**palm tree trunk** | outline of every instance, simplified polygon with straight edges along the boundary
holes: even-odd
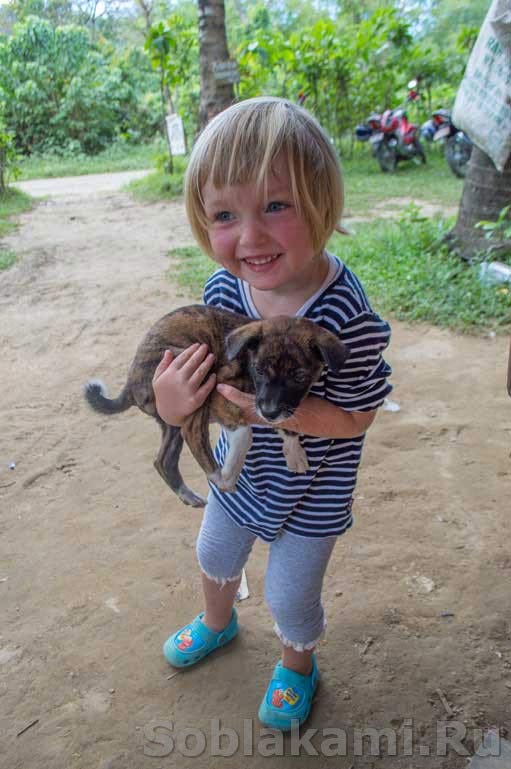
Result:
[[[199,124],[201,131],[211,118],[233,103],[234,99],[234,92],[233,83],[218,79],[215,75],[215,64],[229,61],[229,55],[226,36],[224,0],[198,0],[199,22],[199,51],[201,86],[199,109]]]
[[[463,188],[463,192],[456,224],[453,230],[449,234],[448,239],[453,249],[463,258],[469,261],[474,257],[477,252],[487,251],[490,244],[484,237],[483,232],[474,226],[481,220],[496,221],[501,210],[511,202],[511,158],[509,159],[502,173],[497,171],[491,159],[474,145]],[[509,249],[509,242],[504,245]]]

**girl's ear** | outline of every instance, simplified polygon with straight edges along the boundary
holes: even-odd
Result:
[[[317,351],[324,362],[333,373],[339,372],[343,366],[350,353],[349,348],[339,339],[334,334],[320,327],[311,340],[311,347]]]
[[[254,348],[259,344],[262,336],[262,323],[259,321],[248,323],[229,333],[225,340],[226,357],[230,362],[241,353]]]

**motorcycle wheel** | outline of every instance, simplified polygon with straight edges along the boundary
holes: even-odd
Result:
[[[425,152],[421,143],[417,138],[414,142],[414,146],[416,151],[417,156],[419,157],[423,165],[427,163],[426,155]]]
[[[391,173],[395,171],[397,163],[397,153],[396,149],[385,142],[382,142],[376,150],[375,154],[383,173]]]
[[[452,172],[459,178],[464,178],[466,175],[468,162],[470,158],[472,149],[471,145],[465,141],[457,139],[457,136],[451,136],[447,141],[445,147],[445,157]]]

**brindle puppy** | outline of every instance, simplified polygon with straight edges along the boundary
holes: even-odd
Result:
[[[276,424],[291,416],[319,377],[325,364],[335,373],[341,369],[348,354],[346,346],[332,334],[308,319],[281,317],[252,322],[245,316],[208,306],[192,305],[167,314],[152,327],[139,346],[128,373],[126,384],[117,399],[109,399],[101,382],[92,379],[85,386],[84,394],[91,407],[104,414],[120,413],[134,405],[157,420],[162,430],[162,443],[154,465],[165,481],[184,503],[197,507],[205,505],[205,500],[186,486],[179,471],[178,464],[184,438],[195,458],[210,480],[224,492],[234,489],[252,440],[252,431],[240,408],[213,390],[203,405],[187,418],[181,428],[167,425],[157,414],[152,383],[154,372],[167,348],[175,356],[194,343],[205,343],[216,358],[213,367],[217,381],[256,395],[256,412],[270,424]],[[299,473],[308,471],[307,457],[296,434],[281,430],[284,441],[283,449],[289,470]],[[222,470],[218,467],[210,445],[208,427],[210,422],[220,423],[229,432],[229,450]]]

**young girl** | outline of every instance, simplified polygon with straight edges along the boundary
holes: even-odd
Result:
[[[254,397],[224,385],[217,385],[222,395],[242,407],[254,426],[253,444],[234,493],[221,493],[212,484],[197,542],[197,555],[202,574],[205,611],[165,641],[164,657],[175,667],[190,666],[233,639],[238,631],[237,613],[233,605],[243,569],[257,536],[270,544],[264,593],[282,646],[282,658],[276,666],[258,713],[262,724],[285,731],[307,719],[319,676],[314,651],[326,624],[320,596],[324,574],[337,537],[352,525],[351,503],[365,434],[390,388],[386,380],[391,370],[380,355],[389,342],[390,327],[373,312],[357,277],[324,247],[341,218],[343,203],[342,177],[335,153],[320,125],[301,107],[279,98],[261,97],[238,103],[215,117],[201,134],[192,152],[186,176],[185,193],[187,213],[197,242],[220,267],[206,283],[204,302],[257,319],[283,315],[306,316],[337,335],[350,347],[350,355],[340,375],[327,370],[292,417],[278,426],[298,433],[308,458],[309,471],[295,475],[287,469],[279,436],[255,413]],[[204,401],[215,386],[214,361],[206,346],[193,345],[174,359],[168,351],[156,371],[153,382],[158,412],[167,423],[177,426]],[[215,451],[221,465],[227,445],[223,434]]]

